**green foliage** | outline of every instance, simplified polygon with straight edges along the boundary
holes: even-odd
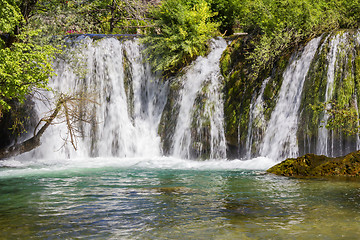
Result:
[[[315,105],[311,105],[314,112],[320,113],[325,112],[328,114],[329,118],[326,123],[325,128],[332,130],[339,130],[343,131],[346,135],[354,135],[359,133],[360,129],[360,120],[357,109],[353,107],[349,106],[343,106],[334,100],[329,102],[321,103]]]
[[[334,0],[336,1],[331,1],[332,7],[337,9],[337,10],[339,14],[339,24],[341,28],[356,28],[360,26],[360,0]]]
[[[12,31],[15,27],[15,26],[21,22],[22,18],[21,13],[20,15],[19,8],[15,5],[15,1],[1,0],[0,1],[0,34],[8,33]],[[0,48],[4,47],[5,43],[3,39],[0,38]]]
[[[5,33],[12,31],[17,24],[19,24],[22,19],[22,17],[19,11],[19,8],[16,6],[15,1],[11,0],[0,0],[0,32]]]
[[[242,6],[239,11],[239,21],[244,31],[256,36],[254,43],[255,47],[254,51],[249,54],[249,59],[253,60],[253,74],[256,78],[258,72],[265,68],[271,68],[273,63],[277,60],[284,50],[293,47],[306,40],[322,33],[326,31],[336,29],[340,27],[359,27],[359,0],[353,0],[349,1],[345,0],[330,1],[322,0],[318,1],[308,0],[244,0]]]
[[[208,50],[208,41],[216,31],[218,24],[211,22],[211,19],[215,14],[211,12],[210,7],[205,0],[199,0],[185,3],[180,0],[165,0],[160,7],[153,10],[153,15],[155,19],[155,26],[156,30],[160,31],[160,34],[154,34],[148,35],[142,40],[147,46],[145,52],[148,56],[148,59],[155,71],[159,71],[172,72],[188,64],[198,56],[206,54]]]
[[[54,47],[48,45],[40,46],[31,41],[31,35],[23,34],[18,36],[19,42],[13,43],[11,47],[0,49],[0,108],[4,108],[6,110],[10,109],[9,100],[16,99],[21,102],[24,101],[26,95],[32,92],[34,89],[39,88],[47,89],[48,78],[53,73],[52,64],[52,58],[56,51]]]
[[[136,33],[138,29],[145,29],[145,26],[150,26],[151,22],[146,17],[148,6],[149,5],[142,0],[127,1],[123,0],[95,0],[89,1],[71,0],[67,1],[61,0],[47,1],[43,0],[39,0],[31,20],[29,23],[32,29],[41,29],[45,32],[52,35],[75,33],[96,33],[105,34]]]
[[[212,11],[218,13],[212,18],[214,22],[220,23],[219,30],[222,34],[230,35],[233,34],[233,28],[235,24],[237,13],[242,5],[240,4],[238,0],[208,0],[211,6]]]
[[[47,82],[53,71],[51,64],[51,60],[56,52],[55,48],[49,45],[38,45],[33,40],[39,31],[24,31],[21,35],[16,35],[20,28],[19,24],[23,23],[22,9],[17,4],[24,3],[20,1],[10,1],[0,0],[2,7],[0,11],[1,18],[0,23],[0,31],[3,33],[8,33],[8,38],[12,40],[7,42],[5,47],[4,40],[0,51],[0,117],[3,110],[9,110],[11,100],[16,100],[23,102],[27,94],[31,93],[34,89],[39,88],[47,89]]]

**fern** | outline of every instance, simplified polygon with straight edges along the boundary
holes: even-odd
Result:
[[[166,74],[173,73],[186,65],[200,55],[205,55],[208,50],[208,40],[213,36],[219,24],[211,22],[211,18],[216,14],[211,12],[210,7],[205,0],[198,0],[191,3],[178,0],[166,0],[157,8],[152,11],[155,19],[155,30],[160,31],[159,34],[152,33],[144,37],[142,41],[147,47],[144,52],[148,57],[147,59],[152,66],[154,71],[162,71]]]

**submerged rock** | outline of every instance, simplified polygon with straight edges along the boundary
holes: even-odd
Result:
[[[303,156],[296,158],[290,158],[278,164],[267,170],[267,172],[275,174],[284,176],[305,177],[333,176],[360,176],[360,151],[356,151],[342,157],[331,158],[323,155],[307,154]]]

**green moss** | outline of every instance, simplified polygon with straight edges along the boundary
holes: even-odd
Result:
[[[264,103],[265,106],[264,111],[268,121],[276,104],[276,100],[281,86],[283,72],[287,66],[290,56],[290,51],[285,53],[277,58],[272,64],[275,68],[271,69],[266,69],[254,76],[252,68],[252,62],[247,57],[253,49],[253,43],[247,38],[235,39],[222,56],[222,61],[221,65],[223,74],[225,78],[224,96],[225,100],[224,112],[225,118],[225,132],[228,145],[235,146],[245,146],[246,142],[249,123],[250,105],[254,94],[259,91],[264,80],[271,76],[269,83],[265,90]]]
[[[335,158],[330,158],[322,155],[308,154],[305,155],[296,159],[292,158],[286,160],[278,164],[267,170],[267,172],[272,173],[277,175],[297,177],[309,177],[332,176],[353,176],[360,177],[360,150],[349,154],[343,157]]]
[[[169,90],[168,99],[163,111],[158,129],[158,133],[161,139],[162,147],[163,151],[165,155],[169,155],[171,152],[173,134],[174,134],[176,127],[176,123],[178,116],[180,107],[178,103],[179,97],[179,93],[182,86],[180,80],[182,79],[180,78],[172,78],[170,83]]]
[[[355,54],[356,54],[354,62],[354,73],[355,83],[357,91],[358,112],[359,111],[360,113],[360,92],[359,94],[360,88],[360,44],[358,44],[355,49]]]
[[[124,49],[123,54],[123,59],[124,79],[124,84],[125,92],[127,97],[127,101],[128,111],[129,117],[130,115],[133,121],[134,115],[134,97],[133,86],[132,81],[133,83],[132,76],[132,70],[130,62],[127,55],[126,51]]]
[[[230,72],[231,70],[230,65],[231,67],[231,59],[230,50],[228,47],[224,52],[220,60],[220,64],[221,72],[223,76],[227,76]]]
[[[324,37],[321,43],[321,50],[316,53],[311,64],[307,75],[304,84],[302,96],[300,110],[301,108],[300,117],[300,122],[297,135],[299,144],[300,152],[313,152],[315,151],[317,135],[320,123],[323,116],[323,112],[317,112],[312,109],[312,106],[316,106],[320,103],[325,101],[325,95],[327,82],[328,62],[328,56],[330,49],[331,33],[328,37]],[[308,149],[309,145],[312,149]]]
[[[349,33],[346,39],[346,42],[339,46],[340,53],[337,57],[336,79],[335,98],[340,106],[341,107],[348,107],[351,103],[352,98],[353,100],[353,95],[355,92],[355,76],[354,71],[356,67],[354,63],[356,59],[354,55],[354,41],[355,43],[354,35]]]

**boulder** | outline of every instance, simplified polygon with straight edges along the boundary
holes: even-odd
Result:
[[[272,173],[277,175],[299,177],[320,177],[329,176],[356,177],[360,176],[360,151],[356,151],[348,154],[346,156],[333,158],[322,155],[309,154],[296,158],[290,158],[278,164],[267,170],[268,173]]]

